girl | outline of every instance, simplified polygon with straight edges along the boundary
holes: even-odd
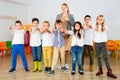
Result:
[[[87,50],[89,56],[90,62],[90,66],[89,70],[92,72],[94,68],[93,67],[93,57],[92,53],[93,49],[92,51],[93,39],[93,29],[91,23],[90,25],[91,21],[91,16],[90,15],[86,15],[84,18],[84,22],[86,23],[83,24],[84,32],[84,47],[82,59],[82,64],[84,67],[84,59],[86,51]]]
[[[107,30],[107,26],[105,24],[105,20],[103,15],[99,15],[96,20],[96,24],[94,32],[94,36],[95,48],[97,57],[99,70],[96,74],[96,76],[99,76],[103,74],[102,66],[101,57],[101,53],[104,59],[105,63],[105,64],[107,68],[108,72],[107,71],[107,76],[110,76],[112,78],[117,78],[112,72],[112,70],[109,64],[107,53],[106,43],[107,39],[106,30]]]
[[[44,21],[42,29],[42,52],[43,50],[44,63],[45,67],[44,71],[47,72],[51,71],[52,58],[53,48],[53,34],[50,30],[50,25],[49,21]]]
[[[30,40],[30,46],[32,47],[32,51],[34,63],[34,67],[33,72],[39,71],[40,73],[42,70],[42,66],[41,57],[42,53],[41,48],[42,50],[41,41],[40,28],[38,27],[39,23],[39,19],[35,18],[33,18],[32,21],[33,28],[32,26],[30,30],[31,35]]]
[[[75,74],[76,62],[78,62],[78,70],[80,71],[78,71],[82,76],[84,74],[82,70],[82,58],[81,60],[83,51],[83,46],[84,42],[83,41],[83,37],[82,24],[79,22],[75,22],[73,26],[73,31],[69,31],[66,33],[71,34],[72,34],[72,46],[71,50],[72,54],[72,70],[71,74],[74,75]]]

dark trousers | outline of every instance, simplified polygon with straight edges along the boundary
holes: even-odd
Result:
[[[89,57],[90,61],[90,65],[93,65],[93,53],[92,55],[93,51],[92,46],[90,45],[84,45],[83,53],[82,60],[82,65],[84,65],[84,58],[87,50]]]

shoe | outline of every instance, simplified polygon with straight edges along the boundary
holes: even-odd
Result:
[[[69,68],[68,64],[65,64],[66,69],[70,70],[69,69]]]
[[[54,72],[56,71],[52,70],[47,74],[54,75],[56,73]]]
[[[15,72],[17,70],[13,68],[12,67],[9,71],[9,73]]]
[[[108,76],[112,78],[116,78],[118,77],[113,74],[111,69],[108,69],[107,76]]]
[[[69,70],[65,67],[61,67],[61,70],[63,71],[67,71]]]
[[[38,62],[38,71],[41,72],[42,72],[42,62],[40,62],[42,61]]]
[[[89,69],[91,73],[92,72],[94,71],[94,66],[92,65],[91,64]]]
[[[34,61],[34,65],[33,72],[37,72],[38,70],[38,68],[37,61]]]
[[[52,71],[51,70],[51,67],[48,67],[48,72]]]
[[[82,75],[84,75],[84,72],[79,70],[79,74]]]
[[[103,72],[102,68],[99,68],[99,70],[96,74],[96,76],[99,76],[103,74]]]
[[[24,71],[29,72],[29,69],[27,68],[24,69],[26,70]]]
[[[59,70],[61,70],[61,65],[56,68]]]
[[[75,75],[75,71],[71,71],[71,74],[74,75]]]
[[[44,72],[48,72],[48,67],[45,67]]]

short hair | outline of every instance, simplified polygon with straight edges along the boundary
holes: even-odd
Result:
[[[16,20],[15,23],[16,25],[16,23],[20,23],[22,26],[22,22],[20,20]]]
[[[91,16],[89,15],[85,15],[84,19],[86,19],[86,17],[89,17],[91,20]]]
[[[50,27],[50,22],[49,21],[45,21],[42,23],[47,23]]]
[[[55,24],[58,23],[59,24],[63,22],[60,20],[56,20]]]
[[[39,23],[39,19],[37,18],[33,18],[32,20],[32,24],[35,20],[36,21]]]

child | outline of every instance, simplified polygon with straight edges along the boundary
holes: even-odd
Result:
[[[22,29],[22,25],[21,21],[17,20],[15,23],[16,29],[14,30],[14,34],[12,44],[12,67],[9,71],[9,73],[16,71],[16,67],[17,61],[16,63],[17,57],[17,56],[19,53],[22,60],[25,71],[28,72],[29,70],[28,71],[28,66],[25,54],[24,49],[24,35],[25,31]],[[7,27],[11,30],[12,28],[12,26]]]
[[[42,55],[42,51],[41,40],[40,29],[38,25],[39,25],[39,19],[35,18],[34,19],[33,17],[32,22],[33,27],[30,28],[30,35],[31,33],[30,40],[30,45],[32,48],[32,52],[33,56],[34,64],[33,72],[39,71],[40,73],[42,70],[42,62],[40,61],[42,61],[41,57]]]
[[[61,63],[61,67],[62,65],[61,70],[65,71],[63,70],[66,70],[65,65],[65,48],[64,47],[65,43],[64,36],[63,35],[64,31],[65,30],[61,29],[62,25],[62,21],[60,20],[56,20],[55,25],[56,28],[54,32],[54,45],[53,43],[54,47],[54,50],[52,64],[52,68],[50,72],[48,73],[52,75],[55,73],[55,68],[54,70],[56,63],[57,65],[58,56],[59,58],[59,54],[60,52]]]
[[[68,31],[67,33],[72,35],[72,45],[71,49],[72,55],[72,69],[71,74],[74,75],[75,74],[76,62],[78,62],[78,70],[80,71],[78,71],[82,76],[84,73],[82,70],[82,60],[83,46],[84,44],[83,37],[82,24],[79,22],[75,22],[73,26],[73,31]]]
[[[101,57],[101,53],[104,59],[105,63],[105,64],[107,68],[108,72],[107,71],[107,76],[111,77],[112,78],[118,78],[112,73],[112,69],[110,67],[107,54],[107,50],[106,45],[107,37],[106,33],[107,27],[105,24],[105,20],[103,15],[99,15],[96,20],[96,24],[94,32],[94,36],[95,48],[98,62],[99,70],[96,74],[96,76],[99,76],[103,74],[102,66]]]
[[[84,32],[84,38],[83,36],[84,42],[84,46],[82,60],[82,66],[85,66],[84,65],[84,59],[86,51],[87,50],[89,56],[90,62],[90,68],[89,69],[92,73],[94,68],[93,65],[93,57],[92,53],[93,49],[92,51],[93,39],[93,29],[91,23],[90,25],[91,20],[91,16],[90,15],[86,15],[84,18],[84,22],[86,23],[83,24]],[[83,68],[84,67],[82,67],[82,68]]]
[[[43,22],[42,35],[42,49],[43,53],[44,61],[45,68],[44,71],[47,72],[51,71],[52,60],[53,46],[53,34],[50,30],[50,25],[49,21],[45,21]]]

